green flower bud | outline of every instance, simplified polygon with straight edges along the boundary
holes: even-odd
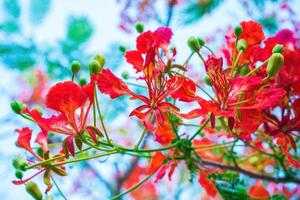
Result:
[[[78,73],[81,67],[81,65],[79,61],[75,60],[73,62],[72,60],[71,68],[72,74],[75,75]]]
[[[87,82],[87,80],[83,77],[81,77],[79,81],[80,86],[82,86],[86,84]]]
[[[249,66],[247,65],[245,65],[239,68],[239,73],[242,77],[243,76],[249,73],[250,71]]]
[[[122,45],[121,46],[120,44],[119,49],[122,53],[125,53],[126,51],[126,47]]]
[[[212,85],[209,77],[207,76],[204,77],[204,81],[207,85],[211,86]]]
[[[26,191],[36,200],[42,200],[43,196],[39,188],[36,183],[32,182],[31,180],[30,182],[28,182],[25,186]]]
[[[193,36],[192,36],[188,39],[187,43],[190,49],[194,52],[199,52],[200,48],[201,48],[199,42],[197,38]]]
[[[101,72],[102,68],[99,62],[95,59],[94,59],[90,62],[89,66],[90,74],[99,74],[97,73]]]
[[[242,27],[239,25],[234,28],[234,33],[237,38],[242,34]]]
[[[139,23],[136,23],[135,27],[137,32],[140,33],[142,33],[144,30],[144,26],[141,22],[137,22]]]
[[[124,71],[124,73],[123,71],[121,75],[123,79],[128,79],[129,77],[129,73],[126,71]]]
[[[205,45],[205,42],[202,38],[198,37],[197,39],[200,46],[200,48]]]
[[[13,103],[12,101],[10,105],[11,107],[11,108],[15,113],[20,114],[21,111],[27,107],[21,102],[19,101],[13,101]]]
[[[284,58],[282,54],[280,53],[274,53],[269,59],[267,66],[267,69],[266,70],[269,77],[273,77],[281,68],[284,62]]]
[[[15,173],[16,178],[20,179],[20,181],[23,177],[23,175],[22,171],[17,170]]]
[[[36,151],[39,156],[42,157],[43,157],[43,149],[40,147],[38,147]]]
[[[282,53],[283,51],[283,45],[278,44],[276,45],[275,46],[272,50],[273,55],[275,53]]]
[[[237,47],[238,51],[245,51],[247,47],[247,44],[245,40],[243,39],[239,40],[238,39]]]
[[[28,164],[25,158],[21,157],[17,157],[13,159],[12,163],[13,167],[17,170],[26,171],[26,169],[28,165]]]
[[[101,72],[104,66],[106,61],[105,62],[105,57],[102,55],[99,54],[95,55],[93,59],[97,60],[99,63],[101,67]]]

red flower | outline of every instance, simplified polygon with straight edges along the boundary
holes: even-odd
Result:
[[[248,193],[251,198],[256,199],[269,199],[270,195],[266,188],[263,186],[262,181],[257,181],[256,184],[252,185],[248,190]]]
[[[241,39],[245,39],[247,43],[248,46],[250,46],[258,44],[265,38],[264,33],[262,29],[262,26],[258,23],[254,21],[243,21],[245,22],[241,22],[240,24],[242,28],[242,33],[240,37],[239,38]]]

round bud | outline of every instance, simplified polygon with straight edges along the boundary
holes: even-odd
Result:
[[[283,45],[278,44],[276,45],[275,46],[272,50],[273,55],[275,53],[282,53],[283,51]]]
[[[95,55],[93,59],[97,60],[99,63],[101,67],[101,71],[102,70],[104,66],[106,61],[105,62],[105,57],[102,55],[98,54],[96,55]]]
[[[128,79],[129,77],[129,73],[127,71],[123,71],[125,72],[122,72],[121,76],[123,77],[121,78]]]
[[[13,167],[17,170],[26,171],[26,169],[28,165],[27,160],[22,157],[17,157],[13,159],[12,163]]]
[[[99,62],[95,59],[94,59],[90,62],[89,66],[90,74],[99,74],[97,73],[101,72],[102,68]]]
[[[87,82],[87,80],[85,78],[81,77],[79,81],[79,85],[82,86],[86,84]]]
[[[197,39],[200,46],[200,48],[205,45],[205,42],[202,38],[198,37]]]
[[[242,27],[239,25],[234,28],[234,33],[237,38],[242,34]]]
[[[245,65],[239,68],[239,73],[242,77],[243,76],[249,73],[250,71],[249,66],[247,65]]]
[[[122,45],[121,46],[120,44],[119,49],[122,53],[125,53],[126,51],[126,47]]]
[[[21,111],[27,107],[22,103],[19,101],[13,101],[13,103],[12,101],[10,105],[11,107],[11,108],[15,113],[20,114]]]
[[[144,26],[141,22],[137,22],[139,23],[136,23],[135,27],[137,32],[140,33],[142,33],[144,30]]]
[[[245,51],[247,47],[247,44],[245,40],[244,39],[240,39],[239,41],[238,39],[237,47],[238,51]]]
[[[197,38],[193,36],[192,36],[188,39],[187,43],[190,49],[194,52],[199,52],[200,48],[200,46],[199,42]]]
[[[74,75],[78,73],[81,67],[81,65],[79,61],[75,60],[73,62],[72,60],[71,69],[73,75]]]
[[[22,171],[17,170],[15,173],[16,178],[20,179],[20,181],[23,177],[23,175]]]
[[[26,191],[36,200],[42,200],[43,196],[39,188],[36,183],[32,182],[31,180],[30,182],[28,182],[25,186]]]
[[[280,53],[274,53],[274,55],[273,53],[269,59],[267,66],[267,69],[266,70],[269,77],[273,77],[281,68],[284,62],[284,58],[282,54]]]
[[[207,85],[211,86],[212,85],[209,77],[207,76],[204,77],[204,81]]]

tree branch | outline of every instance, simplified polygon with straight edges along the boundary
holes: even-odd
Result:
[[[223,169],[225,169],[238,172],[253,178],[265,180],[272,182],[279,183],[295,183],[300,184],[300,179],[295,178],[291,177],[274,177],[256,173],[249,171],[239,167],[227,165],[223,165],[223,164],[210,161],[206,160],[201,160],[198,162],[202,165],[205,165],[212,166]]]

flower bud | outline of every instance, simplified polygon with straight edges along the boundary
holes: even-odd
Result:
[[[104,66],[106,61],[105,62],[105,57],[102,55],[99,54],[95,55],[93,59],[97,60],[99,63],[101,67],[101,72]]]
[[[121,75],[123,79],[128,79],[129,77],[129,73],[126,71],[124,71],[124,73],[123,71]]]
[[[81,77],[79,81],[79,85],[82,86],[86,84],[87,82],[85,78]]]
[[[12,163],[13,167],[17,170],[26,171],[26,169],[28,165],[27,160],[22,157],[17,157],[13,159]]]
[[[207,85],[211,86],[211,82],[209,77],[207,76],[204,77],[204,81]]]
[[[137,23],[136,23],[135,27],[137,32],[140,33],[142,33],[144,31],[144,27],[143,23],[139,22]]]
[[[81,67],[81,65],[79,61],[75,60],[73,62],[72,60],[71,68],[72,74],[75,75],[78,73]]]
[[[245,40],[244,39],[240,39],[239,41],[238,39],[237,47],[238,51],[245,51],[247,47],[247,44]]]
[[[89,66],[90,74],[99,74],[97,73],[101,72],[102,68],[99,62],[95,59],[94,59],[90,62]]]
[[[202,38],[198,37],[197,39],[200,46],[200,48],[205,45],[205,42]]]
[[[12,101],[10,105],[11,107],[11,108],[15,113],[20,114],[21,111],[27,107],[21,102],[19,101],[13,101],[13,103]]]
[[[237,38],[242,34],[242,27],[239,25],[234,28],[234,33]]]
[[[284,62],[284,58],[282,54],[280,53],[274,53],[269,59],[267,66],[267,69],[266,70],[269,77],[273,77],[281,68]]]
[[[23,177],[23,175],[22,171],[17,170],[15,173],[16,178],[20,179],[20,181]]]
[[[242,77],[243,76],[249,73],[250,71],[249,66],[247,65],[245,65],[239,68],[239,73]]]
[[[31,181],[27,183],[25,187],[26,191],[36,200],[42,200],[43,196],[39,188],[36,183],[35,183]]]
[[[199,42],[197,38],[193,36],[192,36],[188,39],[187,43],[190,49],[194,52],[199,52],[200,48],[200,46]]]
[[[121,46],[120,44],[119,49],[122,53],[125,53],[126,51],[126,47],[122,45]]]
[[[272,50],[273,55],[275,53],[282,53],[283,51],[283,45],[278,44],[276,45],[275,46]]]

